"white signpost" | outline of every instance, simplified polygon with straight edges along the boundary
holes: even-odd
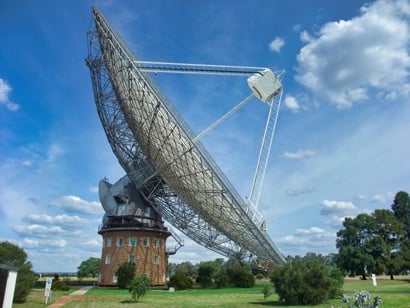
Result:
[[[372,274],[372,278],[373,286],[376,287],[377,285],[376,275],[374,274]]]
[[[49,299],[51,300],[52,293],[51,289],[52,283],[52,279],[47,278],[49,279],[46,280],[45,291],[45,295],[44,293],[45,299],[45,304],[47,304]]]

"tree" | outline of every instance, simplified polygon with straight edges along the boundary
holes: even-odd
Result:
[[[371,215],[365,214],[360,214],[355,218],[346,218],[343,224],[344,228],[337,233],[336,245],[339,250],[339,254],[337,258],[337,263],[348,275],[361,275],[364,280],[369,273],[382,274],[384,273],[389,274],[392,280],[394,274],[399,272],[402,267],[402,259],[398,253],[400,246],[400,240],[403,234],[403,225],[390,210],[383,209],[375,210]]]
[[[0,264],[4,264],[10,266],[18,268],[15,290],[13,301],[16,303],[23,303],[25,302],[30,291],[33,287],[35,283],[35,275],[32,270],[32,266],[31,262],[27,261],[27,255],[25,251],[16,245],[13,244],[6,241],[0,243]]]
[[[90,258],[86,260],[81,262],[81,264],[76,268],[78,269],[77,273],[77,277],[81,279],[81,278],[90,277],[95,278],[99,274],[101,261],[99,258],[90,257]]]
[[[271,281],[274,285],[276,292],[279,296],[279,300],[291,305],[316,305],[322,303],[339,295],[344,282],[343,275],[337,267],[330,265],[325,262],[325,258],[320,255],[312,254],[307,254],[304,258],[298,257],[289,257],[286,263],[276,266],[271,273]]]
[[[346,217],[343,223],[344,229],[337,232],[336,246],[339,250],[338,265],[350,275],[361,275],[363,279],[366,279],[367,271],[373,271],[375,266],[375,261],[371,253],[371,244],[370,240],[373,238],[374,220],[370,215],[364,214],[360,214],[355,218]]]
[[[372,254],[375,260],[376,265],[375,272],[377,274],[385,273],[389,274],[391,279],[393,279],[393,275],[400,271],[401,264],[398,257],[399,257],[397,253],[400,247],[400,240],[403,234],[403,225],[395,216],[392,211],[383,209],[381,210],[375,210],[372,216],[375,222],[373,225],[374,227],[374,235],[371,242],[372,246]]]
[[[188,276],[185,275],[180,272],[176,272],[173,276],[170,277],[169,285],[170,287],[174,287],[177,290],[181,290],[190,289],[193,287],[193,283],[192,279]]]
[[[150,283],[150,279],[147,275],[143,274],[132,279],[128,286],[128,289],[132,296],[132,299],[137,302],[138,301],[140,297],[144,296],[147,290]]]
[[[179,264],[177,264],[175,269],[175,273],[180,273],[186,276],[189,276],[193,278],[197,276],[197,270],[196,268],[191,262],[187,261],[188,262],[183,262]]]
[[[117,277],[118,287],[121,289],[126,289],[135,276],[135,263],[129,262],[124,262],[119,265],[119,266],[116,273]]]
[[[410,234],[410,198],[408,193],[403,191],[399,191],[395,196],[393,203],[391,207],[395,217],[400,221],[403,223],[404,231],[407,238]]]
[[[214,274],[217,272],[216,266],[215,266],[214,262],[210,261],[206,262],[204,262],[199,265],[198,272],[197,282],[201,284],[202,287],[206,288],[210,287],[213,283]]]

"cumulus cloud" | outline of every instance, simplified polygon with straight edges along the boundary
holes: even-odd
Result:
[[[406,0],[392,1],[380,0],[362,8],[361,15],[350,20],[343,20],[327,23],[315,34],[302,33],[301,38],[306,44],[300,51],[297,57],[297,71],[296,80],[311,90],[314,95],[339,107],[349,107],[356,102],[367,100],[373,92],[386,98],[394,98],[401,94],[406,95],[403,91],[409,92],[409,78],[410,58],[408,50],[410,41],[410,3]]]
[[[9,95],[12,90],[12,88],[4,80],[0,78],[0,105],[3,105],[11,111],[17,111],[20,107],[20,105],[15,103],[10,100]]]
[[[50,225],[58,225],[66,229],[69,229],[83,225],[87,222],[87,220],[79,217],[80,216],[72,216],[64,215],[50,216],[46,214],[31,214],[23,218],[23,221],[33,224]]]
[[[39,240],[34,240],[25,238],[20,245],[24,248],[32,248],[30,249],[48,247],[48,248],[52,247],[57,248],[63,248],[67,246],[67,244],[66,240],[61,239],[57,240],[48,240],[42,239],[41,241]]]
[[[299,111],[300,107],[301,108],[299,103],[298,102],[296,98],[290,95],[286,95],[284,102],[285,106],[289,109],[295,112]]]
[[[308,149],[306,150],[299,150],[296,152],[290,152],[286,151],[283,155],[283,157],[290,159],[303,159],[313,157],[317,155],[318,154],[314,151]]]
[[[43,237],[52,236],[56,235],[57,234],[62,234],[65,232],[61,227],[57,226],[50,226],[50,227],[34,224],[33,225],[27,226],[20,226],[18,225],[14,227],[14,231],[21,236]]]
[[[70,196],[64,196],[58,199],[52,201],[51,204],[52,205],[65,210],[68,212],[73,212],[89,214],[103,214],[104,212],[100,203],[99,202],[91,201],[91,202],[83,200],[77,196],[68,195]]]
[[[390,192],[383,194],[379,194],[369,195],[361,194],[357,196],[358,199],[368,201],[374,203],[389,204],[393,202],[394,198],[394,194]]]
[[[283,47],[285,43],[283,39],[279,37],[276,37],[269,45],[269,49],[272,51],[279,53],[281,48]]]
[[[298,229],[296,230],[296,234],[301,235],[320,234],[325,234],[325,231],[322,229],[318,227],[312,227],[308,229]]]
[[[317,227],[311,227],[307,229],[297,229],[294,234],[285,236],[279,239],[277,242],[281,247],[283,252],[288,253],[294,255],[301,255],[305,254],[309,252],[322,253],[329,253],[328,248],[334,244],[336,236],[334,232],[328,232],[321,228]]]
[[[328,216],[335,216],[339,217],[351,215],[356,214],[357,210],[356,206],[351,202],[329,200],[325,200],[321,202],[322,208],[320,212],[321,215]]]

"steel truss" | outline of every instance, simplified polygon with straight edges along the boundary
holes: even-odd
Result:
[[[252,254],[260,258],[283,262],[284,258],[265,231],[253,221],[246,204],[199,141],[193,141],[194,134],[172,105],[160,91],[148,74],[139,69],[137,60],[125,43],[105,19],[95,6],[93,8],[95,30],[88,33],[89,53],[86,62],[90,70],[97,110],[111,147],[120,164],[141,193],[166,220],[196,242],[220,254],[227,256]]]

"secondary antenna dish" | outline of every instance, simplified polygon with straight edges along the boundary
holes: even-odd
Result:
[[[111,147],[119,162],[138,191],[148,203],[170,223],[198,243],[218,253],[227,256],[250,254],[263,259],[270,259],[279,263],[284,262],[284,258],[266,232],[264,219],[257,211],[257,200],[244,201],[185,122],[148,74],[147,71],[160,71],[159,66],[149,68],[147,62],[140,62],[95,6],[92,10],[96,29],[88,34],[89,44],[89,54],[86,61],[91,73],[97,110]],[[272,71],[261,68],[252,68],[245,73],[252,76],[247,80],[253,92],[271,107],[266,128],[275,126],[278,112],[281,103],[274,104],[275,95],[283,92],[280,81]],[[198,65],[189,65],[191,70],[213,73],[243,74],[244,67],[211,66]],[[260,156],[252,190],[261,183],[266,167],[267,157]],[[190,71],[186,67],[178,66],[174,63],[161,63],[162,71]],[[260,152],[266,155],[266,140],[270,145],[274,129],[268,134],[265,128],[264,141]],[[159,65],[154,63],[148,63],[152,66]],[[112,210],[108,204],[107,210]]]

